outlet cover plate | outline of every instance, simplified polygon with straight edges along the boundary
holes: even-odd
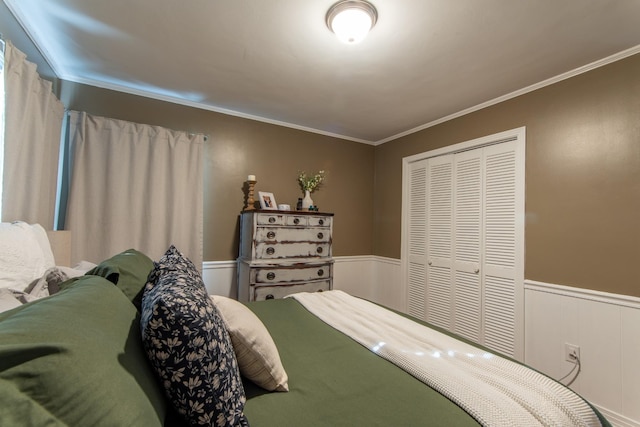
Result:
[[[580,358],[580,347],[576,345],[568,343],[565,343],[565,360],[572,363],[576,364],[578,359]],[[572,357],[575,355],[577,357]]]

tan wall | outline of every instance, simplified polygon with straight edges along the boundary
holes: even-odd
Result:
[[[67,107],[99,115],[209,134],[205,162],[205,260],[230,260],[237,256],[237,215],[242,207],[242,182],[250,172],[259,176],[258,189],[274,192],[279,202],[294,204],[299,194],[294,180],[298,170],[328,169],[330,175],[326,187],[313,196],[322,210],[336,212],[335,255],[376,255],[400,258],[401,173],[403,157],[521,126],[527,127],[526,212],[526,278],[541,281],[636,296],[640,296],[640,274],[635,266],[640,260],[640,126],[640,55],[629,58],[508,101],[376,147],[369,146],[121,93],[66,82],[62,83],[61,98]],[[0,31],[39,65],[39,71],[46,77],[53,73],[5,6],[0,1]]]
[[[640,54],[485,109],[376,147],[375,160],[375,225],[374,254],[396,258],[400,257],[402,158],[411,155],[526,125],[526,220],[525,275],[527,279],[636,296],[640,296],[640,133]]]
[[[238,257],[238,214],[242,210],[244,201],[243,184],[249,174],[257,175],[256,191],[273,192],[277,202],[291,204],[293,208],[301,194],[296,179],[299,171],[313,172],[323,169],[327,171],[326,185],[311,195],[321,211],[335,213],[334,234],[334,255],[339,256],[371,254],[373,245],[373,183],[374,147],[283,127],[109,90],[63,81],[61,87],[61,100],[69,109],[83,111],[90,114],[206,134],[210,137],[206,144],[204,164],[205,185],[204,218],[204,261],[232,260]]]

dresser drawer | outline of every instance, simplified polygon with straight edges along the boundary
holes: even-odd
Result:
[[[298,215],[287,215],[285,219],[285,224],[289,226],[307,226],[308,222],[308,220],[306,216]]]
[[[307,225],[329,227],[331,217],[288,214],[280,214],[276,213],[270,214],[262,213],[258,215],[256,222],[259,225],[275,225],[298,226],[302,227]]]
[[[284,225],[285,223],[286,215],[282,214],[264,214],[262,213],[257,215],[256,221],[258,225]]]
[[[332,264],[329,263],[305,267],[279,267],[251,268],[251,283],[266,283],[305,282],[321,279],[330,279],[332,270]]]
[[[253,301],[259,301],[271,299],[280,299],[291,294],[301,292],[316,292],[327,291],[331,289],[331,280],[323,280],[319,281],[300,284],[265,286],[255,286],[253,290]]]
[[[256,244],[256,259],[262,260],[267,259],[302,258],[306,258],[329,257],[331,247],[329,243],[298,242],[296,243],[275,243],[261,242]]]
[[[295,228],[273,227],[257,227],[255,237],[256,242],[269,242],[273,243],[278,242],[329,242],[331,237],[330,231],[324,228],[319,227],[313,228]]]
[[[309,217],[308,218],[308,222],[309,226],[314,227],[314,226],[329,227],[331,226],[332,218],[333,217],[327,216],[311,216]]]

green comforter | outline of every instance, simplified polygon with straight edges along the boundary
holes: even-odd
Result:
[[[248,400],[245,409],[245,413],[252,427],[375,426],[478,426],[477,422],[460,408],[434,390],[329,326],[311,314],[295,300],[286,299],[248,304],[249,308],[260,317],[271,334],[278,348],[282,362],[289,376],[290,392],[267,392],[246,381],[245,388]]]
[[[249,303],[248,307],[261,319],[271,334],[278,348],[282,362],[289,376],[289,392],[266,392],[248,381],[244,382],[247,398],[245,413],[252,427],[374,426],[478,426],[477,422],[457,405],[398,367],[383,359],[345,335],[329,326],[309,312],[294,299],[286,299]],[[611,425],[596,411],[604,426]]]

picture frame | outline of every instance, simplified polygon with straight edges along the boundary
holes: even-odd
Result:
[[[275,198],[273,193],[258,191],[261,209],[266,210],[278,210],[278,206]]]

